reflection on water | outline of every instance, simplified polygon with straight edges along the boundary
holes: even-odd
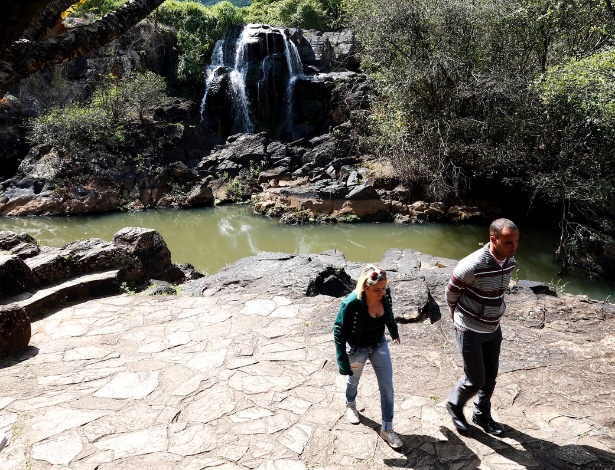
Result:
[[[183,210],[152,210],[136,213],[117,213],[93,216],[18,218],[0,218],[0,230],[26,231],[43,245],[58,246],[79,239],[95,237],[111,241],[113,236],[122,227],[133,226],[153,228],[159,231],[170,248],[174,263],[190,262],[200,272],[213,273],[225,265],[243,257],[266,251],[303,254],[315,253],[338,248],[350,261],[365,262],[377,262],[388,248],[409,248],[444,258],[459,259],[479,248],[480,244],[488,241],[487,226],[443,224],[398,225],[390,223],[289,226],[280,224],[273,220],[253,215],[249,206],[222,206],[224,207]],[[604,300],[608,295],[615,301],[615,287],[609,283],[570,277],[561,278],[557,276],[558,266],[553,256],[558,235],[521,226],[521,240],[517,258],[519,267],[518,278],[565,284],[565,292],[582,293],[599,300]]]

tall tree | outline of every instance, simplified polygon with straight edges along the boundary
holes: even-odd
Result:
[[[89,52],[95,50],[117,38],[159,6],[165,0],[130,0],[124,5],[95,22],[84,26],[68,29],[62,27],[62,13],[70,7],[77,0],[9,0],[4,2],[3,15],[0,21],[0,97],[4,96],[10,87],[22,79],[44,68],[69,61]]]

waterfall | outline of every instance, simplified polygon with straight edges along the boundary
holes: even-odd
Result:
[[[214,78],[217,76],[223,65],[223,51],[222,47],[224,42],[223,40],[218,40],[215,45],[210,65],[207,68],[205,72],[205,91],[201,102],[200,109],[201,118],[203,119],[205,111],[206,101],[207,96]]]
[[[284,39],[285,56],[289,73],[289,78],[285,94],[285,109],[286,127],[287,131],[292,132],[294,120],[293,98],[295,83],[298,78],[303,78],[303,66],[298,51],[296,47],[284,30],[280,29],[280,32]]]
[[[245,80],[247,71],[246,52],[246,39],[248,36],[248,29],[246,25],[243,30],[237,41],[235,48],[236,53],[233,69],[230,74],[232,89],[233,109],[238,119],[241,123],[243,132],[250,133],[254,131],[254,127],[251,121],[245,86]]]
[[[220,97],[211,102],[216,114],[211,117],[220,118],[232,108],[232,125],[227,118],[225,131],[254,133],[257,126],[261,131],[264,126],[273,131],[283,129],[285,133],[291,133],[293,128],[293,99],[295,84],[299,78],[304,78],[303,67],[297,48],[291,40],[287,29],[262,25],[249,24],[244,26],[239,36],[237,30],[228,37],[216,43],[210,64],[205,70],[205,90],[201,105],[201,116],[206,121],[208,94],[226,90],[228,102],[227,108],[220,108]],[[237,38],[232,48],[230,36]],[[285,119],[280,127],[280,118]],[[247,75],[250,83],[245,84]],[[255,108],[250,108],[250,100]],[[214,83],[221,84],[214,88]]]

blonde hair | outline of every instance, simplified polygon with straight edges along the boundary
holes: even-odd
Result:
[[[377,266],[372,264],[367,264],[363,269],[358,279],[357,284],[354,291],[356,294],[358,299],[361,299],[363,293],[365,289],[385,279],[388,285],[388,280],[385,271],[381,268]],[[373,274],[376,273],[376,276]]]

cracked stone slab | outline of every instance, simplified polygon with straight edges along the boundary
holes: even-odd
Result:
[[[110,382],[93,394],[96,397],[102,397],[118,399],[124,399],[128,398],[135,399],[140,399],[152,393],[158,387],[159,381],[159,371],[137,373],[127,372],[119,372]]]
[[[36,443],[32,448],[31,457],[36,460],[43,460],[55,465],[67,465],[82,451],[83,447],[82,441],[80,435],[75,431],[44,441]]]
[[[135,456],[148,454],[158,452],[166,452],[168,445],[167,430],[165,426],[152,427],[154,428],[126,433],[101,439],[93,443],[95,447],[101,450],[110,450],[114,452],[114,459],[120,459],[129,456]]]

